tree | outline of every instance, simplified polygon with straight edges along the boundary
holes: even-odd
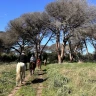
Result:
[[[50,41],[53,34],[48,28],[49,24],[50,24],[50,20],[48,15],[44,12],[40,13],[41,12],[35,12],[33,13],[27,13],[20,16],[20,17],[10,21],[8,25],[6,33],[8,33],[10,35],[9,38],[12,34],[14,36],[11,36],[16,38],[17,37],[17,39],[15,41],[14,45],[11,46],[11,48],[13,48],[20,53],[23,52],[21,51],[26,49],[25,45],[26,47],[27,45],[28,50],[30,46],[33,49],[31,50],[37,49],[35,50],[38,57],[38,52],[41,52],[41,54],[43,50],[49,41]],[[45,44],[41,50],[40,45],[43,39],[47,37],[49,36],[49,38],[45,43]],[[12,42],[14,39],[15,38],[12,38]],[[16,49],[17,48],[19,49]]]
[[[74,43],[72,42],[72,38],[76,39],[75,38],[77,33],[75,30],[75,36],[74,33],[74,29],[81,28],[85,27],[83,26],[89,24],[91,23],[89,22],[91,22],[95,19],[96,15],[96,13],[93,11],[96,10],[96,8],[91,6],[88,6],[87,2],[84,0],[80,0],[74,1],[76,0],[58,0],[60,1],[53,2],[47,5],[46,8],[46,12],[55,20],[61,23],[60,27],[58,28],[57,26],[56,30],[57,28],[57,35],[56,33],[58,40],[58,44],[60,40],[60,35],[58,35],[62,32],[63,36],[63,45],[62,43],[63,47],[61,48],[63,48],[61,53],[64,54],[65,47],[68,42],[70,49],[70,61],[72,58],[72,50],[75,50],[71,47]],[[60,64],[61,62],[60,53],[58,53],[58,60]],[[76,44],[75,43],[74,48],[78,45]],[[61,50],[59,47],[57,48]],[[83,40],[79,41],[82,42],[82,41]],[[61,29],[62,31],[60,31]],[[63,54],[62,56],[64,56]],[[81,34],[80,35],[81,37]]]
[[[25,21],[21,18],[17,18],[13,20],[12,20],[9,22],[6,30],[6,34],[8,34],[7,37],[7,39],[8,37],[10,41],[14,42],[13,45],[12,43],[10,48],[14,49],[21,54],[22,50],[24,50],[24,46],[28,44],[27,40],[27,36],[26,33],[25,33],[23,28],[24,24],[23,22]],[[10,37],[11,37],[11,38],[10,39]]]
[[[48,28],[48,27],[50,23],[50,19],[48,15],[44,12],[42,13],[38,12],[34,12],[34,13],[23,14],[22,17],[25,21],[25,24],[24,29],[28,35],[29,37],[29,41],[32,40],[34,45],[35,45],[35,46],[36,51],[35,49],[37,56],[38,58],[38,52],[42,53],[43,50],[47,44],[50,40],[53,34],[52,34]],[[47,38],[49,34],[49,38],[46,42],[43,48],[41,50],[40,46],[42,41],[46,36]]]

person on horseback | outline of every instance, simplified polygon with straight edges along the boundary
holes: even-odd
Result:
[[[41,65],[42,59],[41,54],[39,54],[37,59],[37,63],[38,69],[42,70],[41,69]]]
[[[22,50],[22,52],[19,58],[19,62],[23,62],[25,64],[26,68],[27,71],[27,57],[24,50],[23,52]]]
[[[34,73],[36,66],[36,58],[34,53],[32,53],[32,55],[30,59],[29,69],[30,71],[30,75],[34,74]]]

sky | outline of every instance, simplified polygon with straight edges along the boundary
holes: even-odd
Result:
[[[45,6],[49,3],[55,0],[0,0],[0,31],[5,31],[5,29],[7,25],[10,20],[14,20],[14,19],[19,17],[20,16],[25,13],[32,12],[39,12],[37,11],[41,12],[44,11]]]
[[[8,23],[10,20],[14,20],[16,18],[20,17],[22,14],[32,12],[41,12],[45,10],[45,6],[51,2],[56,1],[54,0],[0,0],[0,31],[5,31],[5,27],[6,28]],[[92,5],[96,5],[96,0],[88,0],[88,3]],[[89,51],[92,52],[93,52],[93,50],[92,46],[89,45]]]
[[[37,11],[41,12],[44,11],[46,5],[51,2],[56,1],[54,0],[0,0],[0,31],[5,31],[5,29],[7,25],[10,20],[14,20],[14,19],[19,17],[20,16],[25,13],[32,12],[39,12]],[[89,5],[90,4],[92,4],[96,5],[96,0],[88,0]]]
[[[87,0],[89,4],[96,5],[96,0]]]

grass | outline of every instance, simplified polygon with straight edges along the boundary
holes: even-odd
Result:
[[[38,71],[37,68],[34,74],[35,75],[30,76],[28,80],[27,80],[25,85],[20,88],[21,89],[17,91],[15,95],[16,96],[36,96],[38,85],[38,79],[37,81],[38,77]],[[29,74],[29,70],[28,69],[27,74]]]
[[[96,64],[94,63],[80,63],[82,64],[74,63],[66,63],[62,64],[50,64],[45,67],[46,66],[42,66],[42,69],[44,73],[43,75],[44,81],[41,83],[43,83],[43,87],[42,96],[95,96],[96,94]],[[0,96],[8,96],[8,94],[15,86],[15,80],[16,74],[15,72],[16,64],[15,64],[11,63],[13,64],[1,64],[0,67]],[[38,79],[38,70],[36,70],[34,75],[32,77],[31,76],[27,82],[26,80],[26,85],[22,86],[17,92],[15,96],[36,96],[38,86],[38,82],[33,83],[33,82],[37,77]],[[26,74],[29,74],[29,71],[26,71]]]
[[[36,96],[36,91],[33,87],[32,89],[32,85],[28,85],[26,86],[22,86],[22,88],[17,92],[15,96]]]
[[[46,69],[47,69],[47,75],[46,75],[49,79],[43,84],[46,86],[43,90],[43,92],[42,96],[95,96],[96,94],[96,74],[95,76],[96,72],[96,64],[94,63],[84,63],[80,64],[74,63],[67,63],[65,64],[54,64],[48,65]]]
[[[0,96],[8,96],[9,92],[14,88],[15,84],[15,79],[16,75],[15,74],[15,70],[16,64],[12,63],[13,64],[3,63],[5,64],[1,64],[0,67]]]

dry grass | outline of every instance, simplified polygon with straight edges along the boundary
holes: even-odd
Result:
[[[75,66],[69,65],[71,66],[67,68],[67,67],[62,68],[60,72],[62,74],[66,77],[70,79],[70,84],[73,88],[74,89],[73,93],[74,95],[72,96],[79,96],[80,93],[80,96],[81,96],[81,94],[85,96],[95,96],[96,92],[95,93],[96,87],[96,63],[95,66],[93,66],[90,64],[83,66],[80,64],[79,64]]]
[[[7,64],[9,63],[4,63],[0,65],[0,96],[8,96],[9,92],[14,88],[15,84],[15,76],[16,78],[15,73],[16,64],[15,63]]]
[[[67,62],[63,64],[58,64],[48,65],[48,69],[47,67],[48,74],[47,75],[49,79],[46,82],[46,86],[48,87],[44,88],[43,92],[43,96],[95,96],[96,94],[96,64],[94,63],[67,63]],[[48,94],[48,95],[45,94],[49,93]],[[66,81],[67,79],[67,83]]]
[[[8,71],[6,70],[12,70],[10,69],[16,68],[16,63],[10,63],[12,64],[5,63],[3,64],[1,64],[0,67],[0,73],[4,71],[4,70]]]
[[[48,73],[44,75],[47,80],[43,82],[44,84],[44,86],[42,96],[95,96],[96,94],[96,64],[94,63],[67,63],[67,62],[63,64],[51,64],[47,66],[46,67],[46,73]],[[16,64],[2,64],[4,65],[0,65],[0,96],[8,96],[8,94],[12,89],[15,85],[15,80],[16,72],[15,74]],[[35,96],[36,91],[38,84],[32,84],[32,80],[38,76],[37,74],[39,72],[36,72],[36,74],[29,79],[27,83],[29,85],[25,86],[24,86],[18,91],[16,96],[21,96],[22,93],[26,94],[26,96],[31,96],[30,94],[31,92],[32,96]]]

